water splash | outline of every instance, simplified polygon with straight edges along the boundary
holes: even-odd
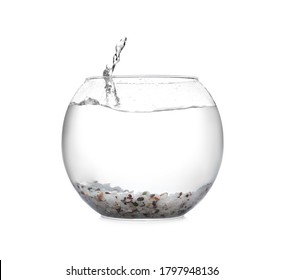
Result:
[[[113,61],[111,66],[107,65],[106,64],[106,68],[103,72],[103,76],[106,77],[110,76],[112,75],[117,64],[120,60],[120,55],[126,44],[127,38],[125,37],[121,39],[117,45],[116,44],[115,51],[116,51],[113,57]]]
[[[112,78],[112,75],[117,64],[120,60],[120,55],[126,44],[127,38],[123,37],[116,46],[115,49],[115,53],[113,57],[112,65],[111,66],[107,65],[106,66],[105,70],[103,72],[103,76],[105,81],[106,99],[107,105],[111,106],[111,105],[116,107],[120,105],[120,101],[116,90],[115,84]]]

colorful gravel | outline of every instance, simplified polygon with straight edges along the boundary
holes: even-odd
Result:
[[[119,187],[112,188],[109,184],[101,184],[97,182],[86,184],[82,184],[78,183],[74,184],[75,188],[83,199],[95,210],[102,215],[115,218],[137,219],[156,218],[170,218],[184,215],[186,213],[194,207],[208,192],[212,184],[208,184],[201,187],[196,192],[181,192],[170,194],[165,192],[160,194],[151,193],[148,191],[134,193],[133,191],[123,190]]]

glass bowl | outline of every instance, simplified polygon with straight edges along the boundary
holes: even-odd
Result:
[[[113,76],[110,82],[103,77],[88,77],[76,93],[68,107],[64,121],[62,139],[62,148],[64,163],[69,177],[73,185],[83,200],[101,215],[116,218],[166,218],[182,216],[195,206],[208,192],[216,178],[221,163],[223,150],[223,134],[220,116],[215,103],[208,91],[195,77],[177,76]]]

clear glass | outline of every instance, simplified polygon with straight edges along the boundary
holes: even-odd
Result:
[[[176,76],[113,76],[114,94],[107,93],[105,89],[105,81],[103,77],[96,77],[88,78],[76,93],[68,107],[64,121],[62,143],[63,156],[66,169],[72,184],[85,202],[102,215],[117,218],[164,218],[175,217],[183,215],[195,206],[208,192],[216,178],[221,163],[223,150],[223,134],[221,121],[218,110],[214,101],[204,86],[199,82],[197,78]]]

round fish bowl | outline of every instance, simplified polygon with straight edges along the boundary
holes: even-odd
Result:
[[[210,94],[197,78],[182,76],[113,76],[110,82],[103,77],[95,77],[87,78],[69,104],[64,121],[62,139],[62,147],[64,163],[69,177],[74,187],[83,200],[101,215],[116,218],[137,219],[170,218],[184,215],[198,203],[208,192],[215,180],[221,164],[223,149],[223,132],[220,116],[216,105]]]

